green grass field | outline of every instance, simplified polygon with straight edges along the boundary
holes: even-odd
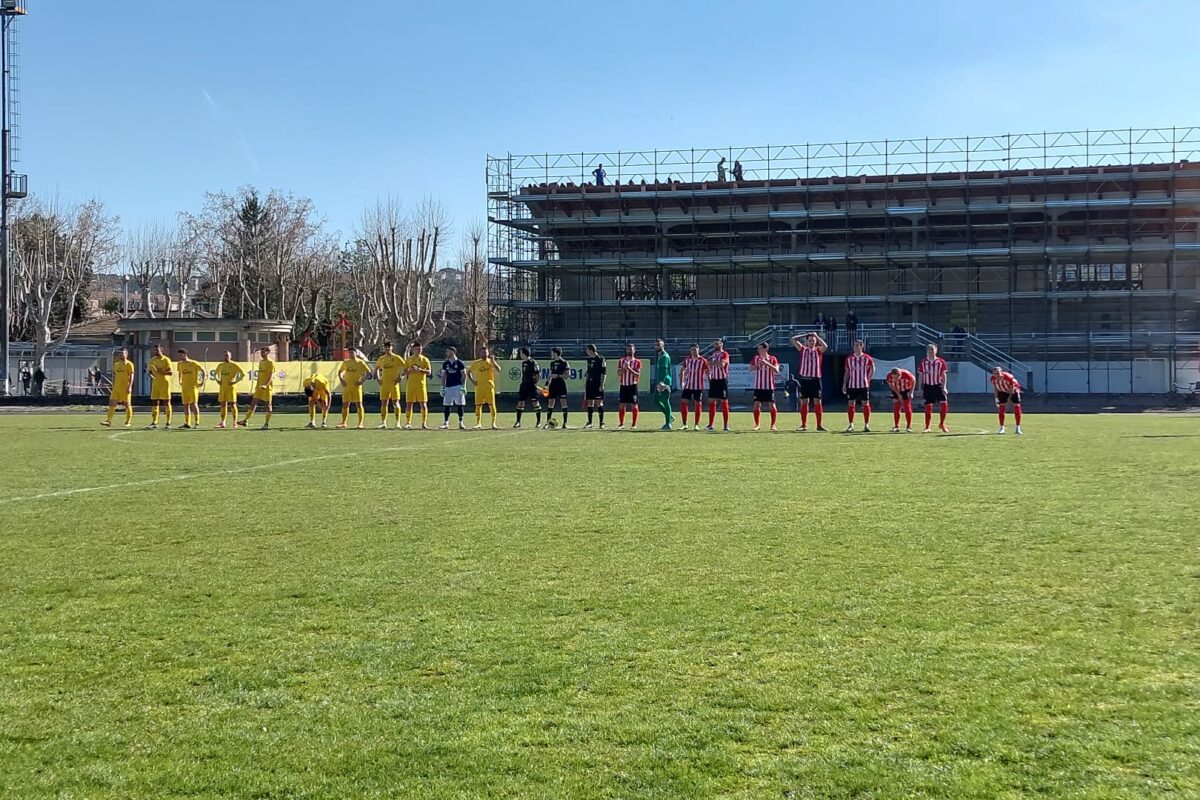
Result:
[[[95,415],[0,415],[0,796],[7,798],[587,798],[1200,797],[1200,416],[1028,416],[1025,437],[974,435],[995,428],[992,415],[953,415],[954,436],[701,433],[302,431],[303,417],[276,415],[281,431],[103,432]]]

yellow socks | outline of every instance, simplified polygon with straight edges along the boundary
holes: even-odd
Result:
[[[160,413],[160,409],[159,404],[155,403],[152,407],[151,414],[151,424],[157,425]]]
[[[173,415],[173,407],[169,400],[166,404],[166,424],[169,425],[172,423]]]
[[[133,410],[132,405],[127,403],[125,407],[125,425],[131,425],[133,417]]]

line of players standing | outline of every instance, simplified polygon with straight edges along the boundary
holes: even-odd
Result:
[[[718,339],[709,358],[701,355],[697,344],[692,346],[680,369],[682,430],[688,430],[690,404],[694,404],[693,430],[701,430],[702,403],[707,393],[708,403],[707,431],[715,431],[715,416],[720,409],[724,430],[729,432],[729,354]],[[949,393],[947,389],[948,365],[932,343],[918,366],[918,375],[901,368],[894,368],[884,377],[893,401],[893,432],[901,432],[900,419],[904,416],[906,432],[912,432],[913,398],[919,377],[924,408],[926,434],[932,430],[932,414],[937,406],[939,431],[948,432]],[[531,403],[537,416],[536,427],[542,427],[540,397],[547,398],[547,428],[553,428],[555,407],[562,408],[562,428],[568,427],[567,378],[571,368],[559,348],[552,348],[548,382],[540,388],[540,367],[527,348],[522,348],[521,382],[517,401],[517,429],[522,426],[522,415]],[[825,433],[822,394],[823,357],[829,347],[817,332],[793,336],[790,343],[799,352],[798,379],[800,421],[799,432],[807,432],[811,410],[817,431]],[[846,360],[842,390],[847,397],[848,433],[855,430],[856,411],[862,411],[864,432],[870,432],[870,386],[875,377],[875,363],[860,339]],[[760,343],[749,367],[754,377],[753,411],[754,431],[760,431],[764,406],[770,415],[770,431],[778,430],[778,408],[774,399],[781,367],[767,342]],[[618,362],[619,394],[618,429],[624,429],[627,412],[631,417],[631,428],[636,428],[639,414],[638,390],[644,365],[632,343]],[[588,345],[585,370],[585,406],[588,430],[593,427],[598,413],[600,428],[605,428],[604,407],[607,364],[594,345]],[[663,339],[656,342],[650,381],[654,403],[664,418],[661,430],[674,430],[674,413],[670,400],[673,387],[672,364]],[[1021,387],[1016,377],[996,366],[991,377],[1000,422],[999,433],[1005,433],[1006,406],[1012,405],[1017,435],[1021,433]]]

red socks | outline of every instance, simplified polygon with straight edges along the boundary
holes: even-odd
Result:
[[[815,404],[815,409],[816,423],[818,428],[822,427],[823,423],[823,404],[819,399]]]
[[[777,411],[777,407],[773,405],[770,410],[770,415],[771,423],[772,427],[776,426],[777,422],[777,417],[778,413]]]
[[[625,417],[625,410],[619,407],[618,414],[619,425],[624,425]]]
[[[940,425],[944,426],[945,424],[948,412],[948,402],[940,402],[940,412],[939,417]]]
[[[759,407],[755,407],[753,411],[753,417],[754,423],[756,427],[760,425],[761,417],[761,411]]]
[[[932,405],[926,404],[924,408],[925,423],[925,427],[928,428],[931,426],[932,414]]]
[[[850,424],[853,424],[855,417],[855,407],[852,403],[851,405],[849,405],[847,410],[848,420]]]
[[[1013,408],[1014,419],[1017,426],[1021,425],[1022,414],[1021,405],[1014,405]]]
[[[698,427],[700,422],[701,414],[701,404],[698,400],[695,405],[694,422],[694,427]]]
[[[716,405],[715,401],[710,401],[708,405],[708,426],[713,427],[715,420],[716,409]]]
[[[639,409],[636,405],[632,410],[631,415],[632,413],[632,426],[636,427],[639,413]]]
[[[680,411],[683,423],[685,426],[687,423],[688,416],[689,410],[688,401],[684,400],[680,400]]]
[[[726,399],[723,403],[722,408],[723,422],[725,427],[729,426],[730,407],[729,403]]]
[[[800,408],[801,419],[801,423],[803,427],[807,427],[808,413],[808,407],[807,403],[803,403]]]
[[[869,425],[871,413],[871,408],[869,403],[865,403],[863,407],[863,415],[864,425]]]
[[[893,411],[894,427],[898,428],[899,425],[902,403],[899,399],[893,402]]]
[[[1006,412],[1005,406],[998,406],[998,414],[999,424],[1002,428],[1005,424]]]
[[[904,409],[907,427],[911,427],[913,414],[912,401],[913,400],[909,399],[904,401]]]

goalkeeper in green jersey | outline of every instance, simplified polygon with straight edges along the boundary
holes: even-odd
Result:
[[[656,353],[653,364],[653,372],[652,385],[654,389],[654,403],[664,416],[664,424],[660,430],[667,431],[672,430],[673,415],[671,398],[672,384],[672,378],[671,359],[666,350],[664,339],[657,339],[655,344],[656,348]]]

